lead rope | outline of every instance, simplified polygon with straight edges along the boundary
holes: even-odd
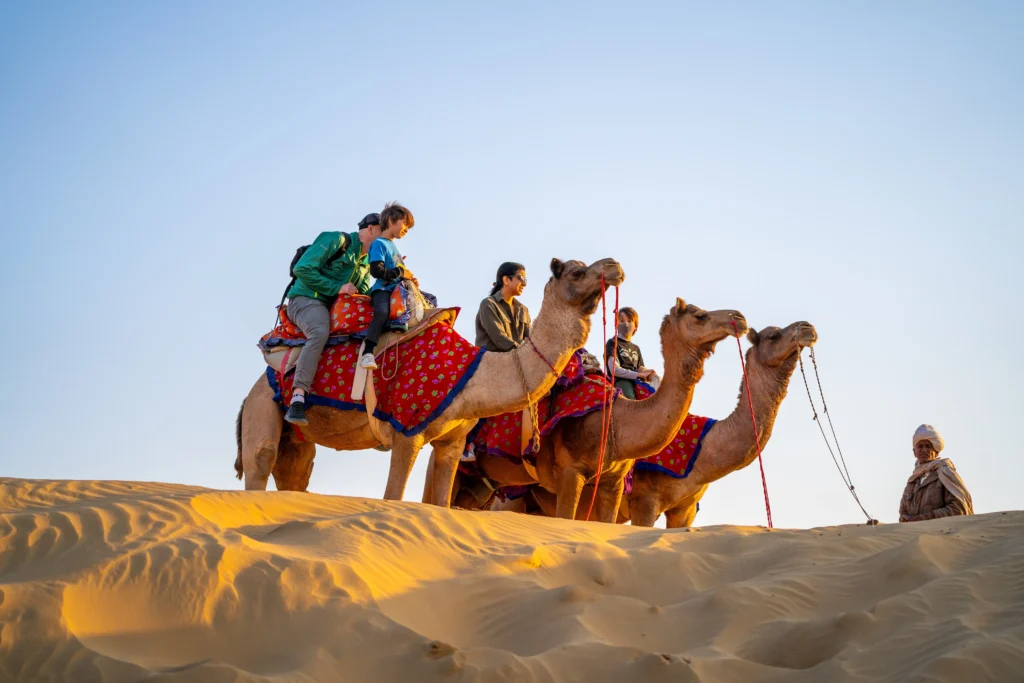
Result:
[[[753,427],[755,444],[758,456],[758,460],[762,482],[766,509],[768,528],[773,528],[773,522],[763,463],[762,455],[757,428],[755,415],[753,407],[747,372],[738,330],[735,320],[730,320],[734,328],[744,381]]]
[[[844,483],[867,519],[869,525],[877,525],[878,521],[868,513],[859,499],[845,463],[828,411],[823,394],[817,368],[813,347],[810,348],[810,355],[815,371],[816,378],[823,406],[823,411],[828,418],[831,430],[840,456],[838,461],[821,424],[809,387],[802,359],[802,352],[798,357],[801,373],[810,404],[812,408],[812,418],[816,423]]]
[[[604,383],[604,392],[602,406],[602,428],[598,466],[591,499],[585,521],[589,521],[597,495],[607,444],[611,435],[612,406],[615,396],[612,378]],[[602,330],[603,338],[607,338],[607,321],[606,284],[604,275],[602,275]],[[614,313],[617,322],[619,307],[619,289],[616,285]],[[604,366],[607,373],[609,357],[607,343],[604,347]],[[617,340],[618,336],[616,333],[613,343],[612,359],[617,357]]]

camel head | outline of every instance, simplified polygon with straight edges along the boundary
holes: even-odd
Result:
[[[558,259],[552,259],[551,264],[552,276],[545,287],[545,301],[550,297],[563,302],[576,311],[580,317],[589,317],[596,311],[602,295],[602,275],[606,287],[618,286],[625,280],[624,271],[618,262],[609,257],[595,262],[589,266],[579,261],[570,260],[564,262]]]
[[[817,340],[817,334],[813,325],[804,321],[798,321],[784,328],[774,327],[767,327],[759,332],[752,329],[747,334],[748,340],[752,345],[747,354],[748,365],[760,365],[771,369],[784,368],[789,372],[793,371],[798,357],[803,348],[813,346]]]
[[[676,304],[665,318],[660,331],[664,350],[667,354],[670,349],[684,347],[693,349],[701,359],[710,356],[718,342],[729,336],[738,336],[747,332],[748,326],[743,314],[735,310],[706,311],[677,297]]]

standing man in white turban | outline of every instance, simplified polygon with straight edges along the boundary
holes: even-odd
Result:
[[[947,458],[939,458],[938,454],[944,449],[944,440],[933,426],[924,423],[914,432],[913,447],[917,465],[905,488],[900,505],[900,522],[921,521],[952,516],[974,514],[972,499],[962,479],[958,474],[952,462]]]

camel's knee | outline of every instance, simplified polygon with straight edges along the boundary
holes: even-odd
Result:
[[[639,504],[635,503],[631,503],[630,508],[630,521],[633,526],[648,527],[653,527],[660,513],[653,504],[647,502]]]
[[[242,455],[243,467],[246,489],[266,489],[268,479],[273,469],[277,458],[278,444],[264,439],[254,448],[245,450]]]

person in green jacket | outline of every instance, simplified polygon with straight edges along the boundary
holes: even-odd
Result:
[[[293,424],[302,426],[308,424],[305,412],[305,399],[315,375],[320,358],[330,333],[330,310],[338,295],[367,294],[371,286],[368,257],[369,247],[381,234],[379,213],[370,213],[358,223],[358,231],[352,233],[322,232],[304,253],[294,267],[295,282],[288,292],[288,317],[303,333],[306,338],[296,362],[292,398],[284,419]]]

